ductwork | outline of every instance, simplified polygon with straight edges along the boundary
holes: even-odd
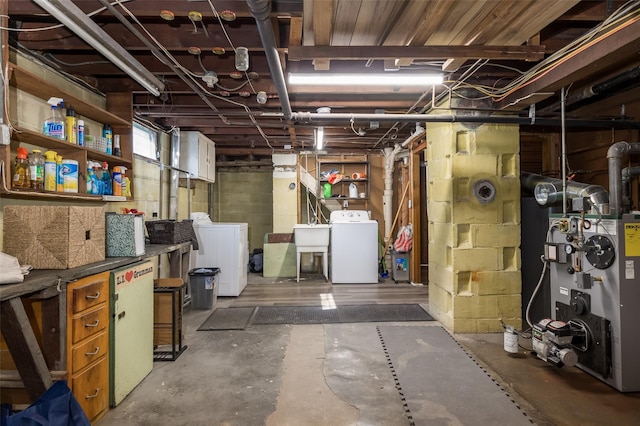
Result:
[[[256,21],[257,27],[263,46],[271,75],[277,90],[283,113],[286,119],[290,120],[292,115],[292,111],[286,86],[285,79],[276,44],[273,27],[270,18],[271,5],[270,0],[246,0],[251,13]]]
[[[562,180],[524,172],[521,172],[521,186],[533,192],[537,202],[542,206],[550,206],[562,204],[563,199],[563,182]],[[566,193],[567,199],[580,198],[589,198],[592,204],[595,205],[600,213],[604,214],[608,211],[609,205],[609,195],[605,189],[601,186],[570,181],[566,183]]]
[[[622,169],[622,195],[623,211],[629,211],[631,206],[631,189],[630,185],[631,177],[640,175],[640,166],[634,166]]]
[[[622,204],[623,202],[622,191],[622,160],[626,155],[640,153],[640,144],[622,141],[614,144],[609,148],[607,153],[608,165],[610,200],[611,207],[610,210],[611,215],[618,216],[623,212]]]

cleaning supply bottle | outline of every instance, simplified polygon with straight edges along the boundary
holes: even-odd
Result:
[[[123,166],[121,166],[122,174],[122,195],[127,197],[131,197],[132,196],[131,191],[131,183],[129,178],[126,174],[127,168]]]
[[[63,157],[60,155],[56,155],[56,191],[59,192],[63,192],[64,188],[63,186],[64,180],[62,173],[62,169]]]
[[[113,151],[113,134],[111,126],[108,124],[104,124],[103,127],[103,131],[102,136],[105,141],[106,141],[106,154],[112,155]]]
[[[27,158],[28,152],[26,148],[20,147],[17,150],[17,156],[15,162],[14,171],[12,181],[12,187],[17,188],[25,189],[30,188],[31,184],[30,179],[30,173],[29,162]]]
[[[41,153],[41,150],[37,149],[33,149],[31,154],[29,154],[29,163],[30,173],[31,189],[41,190],[44,189],[44,158]]]
[[[113,179],[112,186],[112,191],[114,196],[121,196],[122,194],[122,176],[121,169],[119,166],[115,166],[114,168],[113,166],[112,179]]]
[[[103,162],[103,166],[102,171],[101,180],[103,184],[103,195],[113,195],[113,191],[112,178],[108,168],[108,164],[107,162]]]
[[[121,157],[120,140],[120,136],[119,134],[115,134],[114,136],[113,134],[113,155],[120,157]]]
[[[57,180],[58,176],[57,171],[57,165],[56,160],[57,152],[49,150],[45,152],[44,175],[44,187],[45,191],[57,191]]]
[[[356,184],[352,182],[349,186],[349,198],[358,198],[358,189]]]
[[[66,138],[67,142],[77,144],[77,123],[75,111],[72,106],[68,105],[66,112],[65,129]]]
[[[93,194],[93,185],[94,181],[93,176],[94,172],[93,171],[92,162],[88,161],[87,163],[86,180],[86,193],[89,194]]]
[[[85,127],[84,120],[78,120],[77,123],[77,144],[80,146],[84,146],[84,137]]]
[[[65,132],[65,122],[60,112],[58,105],[62,102],[62,98],[55,98],[53,97],[48,100],[48,102],[51,106],[51,113],[50,117],[45,120],[43,124],[43,134],[56,139],[65,140],[66,135]]]
[[[104,186],[101,177],[101,168],[100,163],[96,162],[91,162],[93,171],[92,178],[93,182],[92,187],[93,194],[101,195],[104,194]]]

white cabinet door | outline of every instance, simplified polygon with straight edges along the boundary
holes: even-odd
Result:
[[[190,172],[193,178],[205,180],[211,182],[215,182],[215,143],[201,133],[196,131],[185,131],[180,133],[180,169]]]

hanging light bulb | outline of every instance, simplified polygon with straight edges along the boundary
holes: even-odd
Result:
[[[235,53],[235,66],[238,71],[247,71],[249,67],[249,58],[248,49],[245,47],[237,47]]]
[[[257,93],[256,100],[258,104],[265,104],[267,101],[267,96],[266,92],[262,91],[260,91]]]

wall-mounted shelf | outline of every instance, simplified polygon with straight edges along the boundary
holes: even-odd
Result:
[[[318,165],[319,181],[320,187],[318,192],[323,200],[347,200],[351,202],[359,203],[359,207],[363,203],[366,210],[370,193],[370,182],[368,177],[370,169],[368,159],[366,155],[341,155],[337,156],[323,156],[318,158]],[[332,197],[324,197],[323,187],[325,183],[330,183],[325,174],[332,170],[337,170],[343,177],[340,181],[332,185]],[[352,183],[357,186],[357,197],[350,197],[349,188]],[[354,175],[360,175],[360,178],[354,178]]]
[[[106,109],[92,104],[68,91],[63,89],[33,73],[13,64],[9,64],[10,85],[45,101],[52,97],[62,98],[67,105],[72,105],[78,118],[87,118],[103,124],[111,124],[115,134],[120,135],[120,145],[122,156],[116,156],[65,141],[49,137],[35,131],[25,128],[19,124],[14,125],[10,145],[0,145],[0,160],[3,164],[1,177],[0,194],[7,197],[38,199],[59,199],[104,202],[103,195],[87,194],[86,173],[88,161],[107,162],[111,171],[114,166],[125,166],[130,180],[133,175],[133,136],[132,132],[133,122],[132,97],[131,93],[109,93],[106,97]],[[64,158],[78,161],[78,193],[60,192],[46,192],[37,190],[12,188],[12,168],[17,148],[23,144],[38,148],[55,151]],[[130,201],[133,197],[120,197],[118,201],[123,200]]]

